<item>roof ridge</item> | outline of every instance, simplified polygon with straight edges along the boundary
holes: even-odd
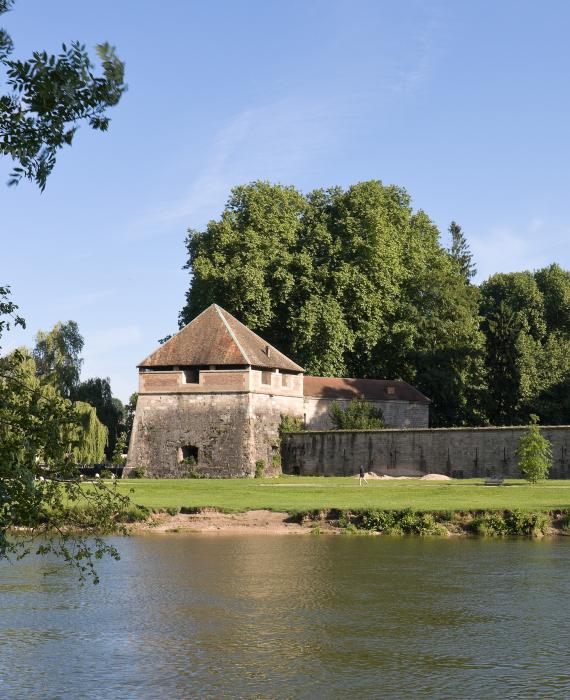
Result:
[[[234,321],[240,326],[250,335],[254,337],[263,345],[269,348],[282,357],[288,360],[294,364],[297,364],[281,351],[242,322],[237,318],[224,309],[219,307],[221,311],[229,316]]]
[[[201,311],[196,317],[186,324],[175,333],[171,335],[169,339],[159,345],[159,347],[143,359],[141,362],[137,364],[137,368],[142,366],[159,351],[173,341],[189,326],[196,320],[200,317],[212,306],[217,307],[217,304],[212,304]]]
[[[213,304],[214,307],[219,317],[221,318],[223,323],[244,359],[245,359],[248,365],[252,364],[250,360],[239,342],[237,338],[226,319],[223,313],[221,313],[222,309],[217,304]]]

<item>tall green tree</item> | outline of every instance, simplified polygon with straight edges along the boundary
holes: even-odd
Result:
[[[450,256],[462,274],[467,284],[469,284],[478,271],[473,261],[473,256],[466,238],[460,226],[454,221],[452,221],[449,228],[449,231],[452,241],[451,247],[449,251]]]
[[[505,424],[524,422],[528,417],[523,414],[524,407],[539,389],[537,364],[547,333],[545,320],[544,299],[531,272],[496,274],[481,285],[481,304],[482,328],[486,337],[486,360],[489,390],[488,415],[492,423]]]
[[[72,393],[72,398],[76,401],[86,402],[95,408],[98,420],[107,428],[108,438],[105,452],[108,460],[110,460],[115,450],[116,443],[120,434],[125,430],[124,419],[125,408],[120,400],[113,397],[109,378],[90,378],[80,383]]]
[[[99,480],[84,488],[74,455],[86,440],[81,413],[72,402],[61,396],[53,385],[42,383],[37,376],[34,360],[28,352],[17,351],[0,358],[0,558],[20,557],[32,551],[42,554],[53,552],[78,569],[81,579],[90,576],[95,583],[98,579],[94,564],[97,559],[106,554],[118,559],[117,549],[103,539],[101,535],[123,529],[117,523],[129,502],[112,487]],[[17,307],[10,299],[8,289],[0,291],[0,340],[12,320],[23,326],[23,321],[17,314]],[[14,527],[26,527],[27,537],[15,539],[11,534]]]
[[[213,301],[219,303],[314,374],[329,376],[400,377],[414,382],[434,400],[434,417],[438,425],[482,420],[476,395],[482,381],[483,337],[479,329],[477,289],[466,289],[464,278],[440,242],[439,231],[423,211],[414,212],[406,190],[371,180],[343,189],[316,190],[305,196],[293,188],[258,181],[235,189],[219,220],[211,221],[204,231],[190,231],[187,239],[188,255],[187,266],[193,277],[180,318],[182,324],[187,323]]]
[[[96,51],[102,70],[100,76],[94,73],[95,68],[84,45],[76,41],[64,46],[58,55],[50,55],[44,51],[35,51],[29,60],[12,59],[14,44],[6,29],[0,29],[0,70],[5,71],[5,93],[0,95],[0,154],[10,157],[15,165],[8,184],[17,184],[23,177],[33,181],[43,190],[56,161],[58,150],[72,144],[75,134],[81,124],[86,123],[95,130],[106,131],[109,124],[108,109],[118,103],[127,88],[124,82],[124,65],[117,56],[113,47],[106,43],[97,45]],[[0,16],[13,8],[14,0],[0,0]]]
[[[66,323],[58,322],[50,332],[39,331],[36,335],[33,356],[36,362],[37,374],[44,383],[52,384],[64,397],[71,397],[79,384],[82,363],[81,352],[84,346],[84,340],[80,333],[76,322],[71,320]]]

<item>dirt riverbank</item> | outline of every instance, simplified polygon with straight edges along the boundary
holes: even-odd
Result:
[[[130,525],[129,529],[131,533],[146,532],[154,532],[163,533],[189,531],[202,532],[248,533],[253,534],[265,533],[274,534],[309,534],[314,531],[314,521],[295,522],[288,513],[282,513],[265,510],[254,510],[241,513],[223,513],[213,510],[205,509],[198,513],[169,515],[165,513],[153,514],[148,520]],[[333,532],[339,530],[328,523],[319,529]]]

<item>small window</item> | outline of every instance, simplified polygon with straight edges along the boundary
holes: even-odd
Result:
[[[271,385],[271,371],[267,371],[263,370],[261,374],[261,383],[265,385]]]
[[[199,371],[196,369],[189,369],[184,371],[184,379],[186,384],[199,384]]]
[[[186,464],[194,465],[198,463],[199,451],[197,446],[191,445],[185,445],[180,448],[180,461]]]
[[[287,387],[290,386],[290,375],[286,374],[281,374],[281,382],[283,387]]]
[[[395,387],[391,386],[387,386],[389,387],[386,387],[386,393],[389,395],[394,395],[395,393]]]

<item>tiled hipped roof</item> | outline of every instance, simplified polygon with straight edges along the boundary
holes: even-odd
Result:
[[[340,399],[352,399],[358,397],[362,397],[369,400],[388,401],[406,401],[427,404],[431,401],[419,391],[407,383],[401,380],[384,380],[304,376],[304,397]]]
[[[263,368],[302,372],[302,368],[254,333],[229,313],[214,303],[204,311],[168,341],[137,366],[142,367],[199,366],[249,365]]]

